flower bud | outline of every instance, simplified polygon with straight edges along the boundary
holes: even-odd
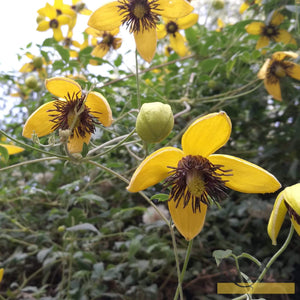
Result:
[[[38,69],[42,67],[43,65],[43,58],[41,57],[34,57],[33,60],[33,64],[36,69]]]
[[[170,105],[159,102],[154,102],[148,103],[143,104],[139,113],[137,117],[136,124],[136,130],[141,139],[149,143],[157,143],[161,141],[167,137],[170,133],[174,125],[174,119],[172,111]]]
[[[37,78],[33,75],[30,76],[25,79],[25,84],[28,88],[33,89],[35,89],[37,87],[38,83]]]
[[[224,7],[224,0],[214,0],[212,3],[213,8],[217,10],[223,9]]]

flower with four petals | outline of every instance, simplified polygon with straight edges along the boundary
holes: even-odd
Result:
[[[30,139],[34,133],[39,137],[45,136],[58,129],[71,131],[68,140],[67,146],[70,153],[81,153],[84,143],[88,144],[92,134],[95,130],[95,125],[100,123],[105,126],[110,126],[112,122],[112,113],[108,101],[98,92],[92,91],[85,94],[82,90],[80,85],[75,81],[71,79],[62,77],[56,77],[45,80],[45,85],[48,91],[56,97],[54,101],[46,103],[33,112],[26,122],[23,129],[23,136]]]
[[[213,153],[226,144],[231,134],[231,121],[225,112],[207,114],[193,122],[182,136],[182,150],[174,147],[164,147],[149,155],[138,167],[134,173],[127,188],[131,192],[139,192],[164,180],[164,185],[171,188],[168,204],[170,213],[173,221],[179,232],[188,240],[193,239],[203,228],[208,204],[212,201],[218,201],[225,197],[227,188],[244,193],[268,193],[277,191],[281,186],[277,179],[271,174],[257,165],[233,156]]]

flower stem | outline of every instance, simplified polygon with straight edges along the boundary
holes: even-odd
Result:
[[[192,248],[193,244],[193,239],[189,241],[188,246],[184,263],[181,273],[180,278],[180,282],[179,280],[178,285],[175,296],[174,295],[174,300],[177,300],[179,293],[180,289],[180,285],[182,285],[182,284],[187,267],[189,261]]]
[[[136,71],[136,79],[137,95],[137,104],[139,110],[141,107],[140,89],[140,87],[139,73],[138,60],[138,53],[136,49],[135,54]]]

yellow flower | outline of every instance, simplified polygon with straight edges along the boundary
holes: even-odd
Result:
[[[258,74],[258,78],[263,79],[265,87],[268,92],[273,98],[277,100],[282,101],[281,91],[280,86],[280,78],[287,76],[291,77],[295,79],[300,80],[300,65],[293,62],[283,60],[287,57],[294,58],[294,59],[298,57],[298,54],[293,52],[289,52],[276,52],[273,54],[271,59],[267,59],[266,61],[260,70]]]
[[[102,58],[106,55],[111,48],[115,50],[119,49],[122,43],[122,38],[118,38],[114,37],[119,33],[119,28],[117,28],[112,31],[100,31],[90,27],[85,30],[85,32],[93,36],[92,41],[92,45],[95,46],[91,54],[94,56]],[[98,42],[97,38],[102,38],[102,40]]]
[[[72,0],[72,4],[71,8],[78,13],[82,14],[83,15],[91,15],[92,13],[92,11],[86,8],[86,4],[80,0]]]
[[[37,71],[40,77],[41,78],[45,78],[47,74],[47,72],[45,68],[50,62],[48,64],[46,61],[44,58],[45,57],[37,56],[36,56],[28,52],[25,55],[32,60],[28,63],[25,63],[21,68],[19,71],[19,72],[24,73],[29,73],[35,71]]]
[[[269,219],[268,228],[268,233],[272,241],[273,246],[277,244],[276,239],[283,223],[286,213],[288,212],[292,223],[299,236],[300,234],[300,183],[296,184],[288,187],[283,190],[283,191],[279,193],[274,204],[273,209],[271,215]]]
[[[61,14],[63,12],[47,3],[45,7],[38,10],[39,15],[46,18],[46,16],[49,20],[43,19],[45,20],[41,20],[38,24],[37,30],[40,31],[45,31],[49,29],[50,27],[53,31],[53,36],[56,41],[60,41],[63,40],[63,35],[61,30],[61,26],[66,24],[70,25],[71,21],[72,21],[70,15],[65,14]],[[71,9],[70,12],[71,15],[71,12],[75,13]]]
[[[242,14],[251,6],[256,5],[254,4],[261,5],[262,0],[245,0],[241,5],[239,9],[239,13]]]
[[[117,0],[104,5],[95,11],[91,16],[88,22],[89,26],[101,31],[111,31],[118,28],[122,25],[126,25],[130,32],[134,34],[137,50],[143,59],[150,63],[153,58],[156,50],[157,39],[156,28],[156,24],[159,20],[159,16],[162,16],[166,18],[178,18],[183,17],[192,12],[193,8],[189,3],[184,0]]]
[[[165,180],[164,186],[171,188],[168,204],[170,213],[175,225],[181,234],[188,240],[193,239],[203,228],[208,204],[212,201],[218,201],[226,196],[226,188],[246,193],[267,193],[276,191],[281,186],[275,177],[257,165],[233,156],[213,153],[227,143],[231,133],[231,121],[225,112],[207,114],[192,123],[182,137],[182,150],[172,147],[165,147],[158,150],[147,157],[135,171],[127,188],[131,192],[138,192]]]
[[[38,108],[27,120],[23,129],[23,136],[27,138],[31,138],[33,133],[40,137],[47,135],[58,129],[65,130],[71,130],[71,134],[68,140],[68,151],[71,153],[77,153],[81,152],[84,143],[88,144],[92,134],[95,130],[95,124],[99,124],[99,122],[105,126],[110,126],[112,122],[112,113],[109,105],[106,99],[99,93],[94,91],[84,94],[79,84],[72,79],[61,77],[56,77],[45,80],[45,85],[48,91],[56,97],[56,100],[47,103]]]
[[[218,17],[217,22],[218,28],[216,30],[217,32],[221,32],[225,26],[225,24],[220,17],[219,19]]]
[[[0,147],[2,147],[6,149],[9,155],[12,155],[17,154],[25,150],[24,149],[24,148],[13,145],[8,144],[0,143]],[[0,155],[1,157],[1,153]],[[1,278],[1,275],[0,277]],[[1,280],[0,281],[1,283]]]
[[[2,280],[3,278],[4,270],[2,267],[0,270],[0,284]]]
[[[276,11],[272,15],[270,22],[266,24],[262,22],[253,22],[247,25],[245,28],[248,33],[254,35],[260,35],[256,45],[256,49],[260,49],[260,48],[268,46],[268,45],[271,40],[277,42],[281,42],[285,44],[296,44],[296,42],[293,38],[290,33],[283,29],[280,29],[279,26],[284,20],[284,16]]]
[[[173,19],[163,18],[164,22],[164,24],[158,24],[157,27],[157,35],[158,39],[162,39],[168,35],[170,40],[170,45],[173,50],[180,56],[184,56],[188,53],[188,49],[185,44],[186,41],[184,36],[179,32],[179,30],[186,29],[194,25],[198,20],[198,14],[192,13],[184,17],[176,19]]]

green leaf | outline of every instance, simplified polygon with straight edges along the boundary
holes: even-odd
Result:
[[[217,267],[221,263],[222,259],[230,257],[232,253],[232,250],[228,249],[226,250],[217,250],[213,251],[213,253],[212,254],[216,261]]]
[[[154,195],[149,199],[154,200],[158,200],[160,202],[164,202],[168,200],[169,198],[169,196],[170,195],[161,193],[159,194]]]
[[[75,225],[74,226],[66,228],[67,231],[91,231],[97,233],[98,235],[102,235],[101,234],[95,226],[89,223],[85,223],[81,224]]]
[[[7,162],[9,158],[8,150],[4,147],[0,146],[0,156],[2,160],[3,158],[5,162]]]
[[[55,48],[60,55],[62,59],[66,62],[68,62],[70,58],[70,54],[69,50],[65,49],[64,47],[60,45],[56,45]]]

